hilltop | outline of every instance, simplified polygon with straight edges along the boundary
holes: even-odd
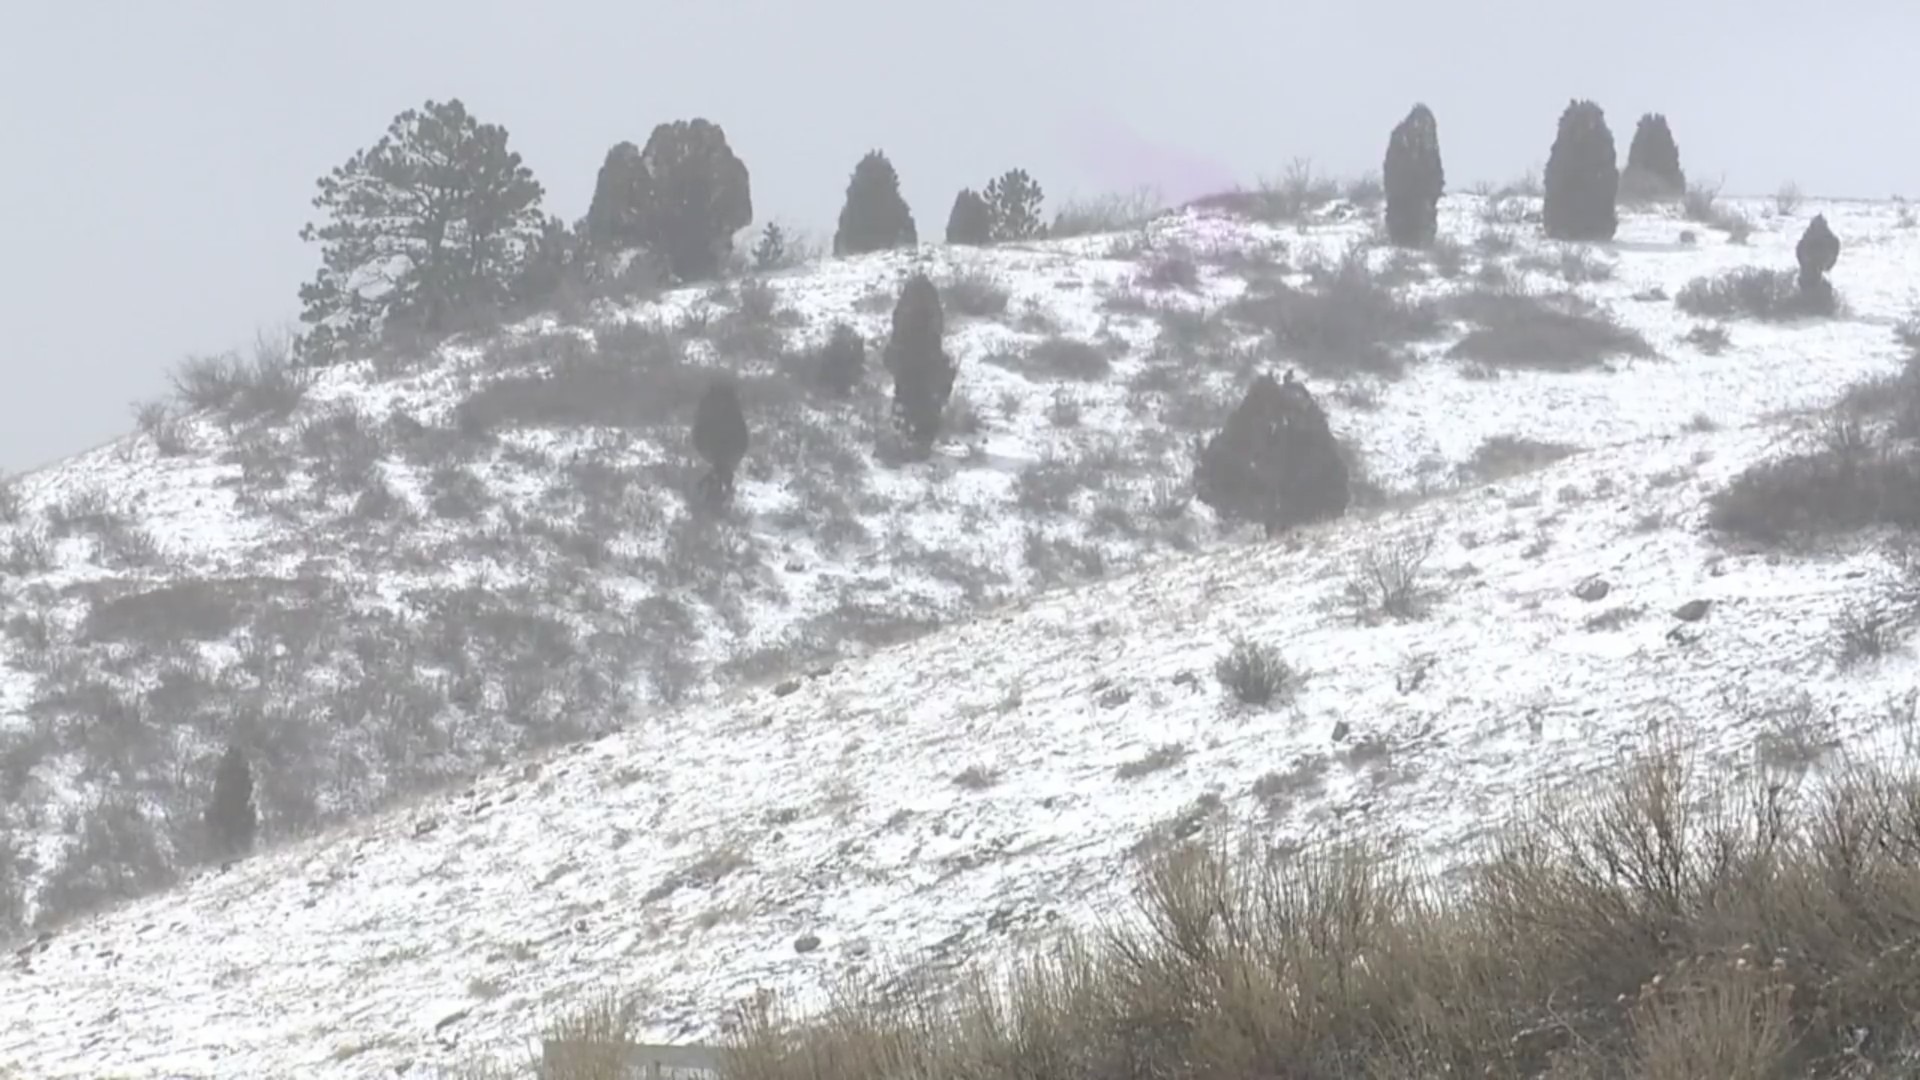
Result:
[[[836,971],[903,957],[935,974],[1112,909],[1138,845],[1243,824],[1285,849],[1371,828],[1443,871],[1532,784],[1591,775],[1655,723],[1679,728],[1729,771],[1772,753],[1903,739],[1906,725],[1880,706],[1913,678],[1903,653],[1863,668],[1840,662],[1831,631],[1891,569],[1867,543],[1791,557],[1720,542],[1705,530],[1706,498],[1753,464],[1781,455],[1849,387],[1897,372],[1919,241],[1897,205],[1826,203],[1755,219],[1745,244],[1661,210],[1627,215],[1613,244],[1560,247],[1533,240],[1534,200],[1449,196],[1437,253],[1407,256],[1372,244],[1369,216],[1339,205],[1296,225],[1187,210],[1123,234],[982,249],[928,248],[852,258],[565,322],[544,316],[493,340],[238,383],[225,402],[17,481],[7,539],[6,776],[26,917],[174,883],[175,889],[60,928],[0,975],[0,1010],[25,1022],[0,1038],[0,1058],[42,1075],[373,1076],[517,1049],[534,1018],[608,982],[641,991],[654,1038],[708,1037],[722,1007],[762,986],[802,999]],[[1215,429],[1254,371],[1291,364],[1322,399],[1372,494],[1351,516],[1277,543],[1245,545],[1184,494],[1191,438]],[[849,402],[818,394],[804,365],[835,319],[880,340],[899,281],[917,267],[942,284],[960,380],[951,434],[926,464],[888,460],[876,378]],[[1800,227],[1818,210],[1846,241],[1833,281],[1848,310],[1832,321],[1729,321],[1724,342],[1672,302],[1690,282],[1747,266],[1790,267]],[[349,823],[175,883],[205,796],[200,764],[234,731],[259,750],[263,815],[281,837],[339,818]],[[690,402],[713,367],[737,370],[756,435],[729,518],[688,510]],[[1352,337],[1359,370],[1270,350],[1272,296],[1286,317],[1411,327],[1397,339]],[[1275,651],[1298,675],[1287,700],[1253,709],[1223,695],[1213,669],[1236,638]],[[1383,619],[1368,584],[1413,585],[1424,618]]]

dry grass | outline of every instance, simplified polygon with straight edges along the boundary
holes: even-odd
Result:
[[[1360,373],[1394,376],[1402,372],[1405,361],[1398,348],[1437,332],[1440,320],[1430,304],[1405,299],[1379,281],[1369,267],[1365,251],[1358,248],[1348,251],[1335,265],[1310,268],[1316,287],[1305,291],[1279,284],[1232,302],[1223,312],[1228,318],[1270,333],[1275,344],[1291,359],[1315,374],[1334,376]]]
[[[1596,366],[1615,356],[1649,357],[1655,354],[1650,344],[1637,332],[1619,325],[1605,309],[1574,294],[1544,297],[1507,289],[1484,289],[1458,296],[1453,302],[1454,312],[1474,326],[1450,351],[1448,355],[1497,367],[1557,371],[1575,370]]]
[[[215,356],[190,357],[172,373],[173,394],[189,410],[211,412],[235,423],[258,419],[279,420],[291,414],[303,400],[311,380],[309,370],[294,365],[291,337],[261,334],[247,358],[231,352]]]
[[[1851,416],[1830,417],[1811,446],[1791,454],[1751,466],[1710,498],[1708,524],[1728,536],[1772,544],[1800,541],[1880,526],[1909,530],[1920,528],[1920,457],[1912,447],[1887,440]]]
[[[1165,201],[1156,189],[1140,188],[1132,191],[1089,197],[1068,197],[1055,213],[1048,235],[1055,240],[1087,235],[1120,232],[1143,226],[1164,211]]]
[[[1490,840],[1483,859],[1447,887],[1409,871],[1383,850],[1361,841],[1283,860],[1257,846],[1214,841],[1143,848],[1133,917],[1084,936],[1071,936],[993,976],[978,974],[944,995],[847,983],[822,1014],[795,1021],[763,998],[737,1012],[723,1048],[722,1074],[732,1080],[875,1080],[958,1075],[978,1080],[1304,1077],[1637,1077],[1672,1080],[1856,1076],[1900,1066],[1914,1050],[1920,959],[1909,928],[1920,909],[1920,780],[1908,773],[1854,769],[1828,791],[1801,797],[1763,780],[1713,789],[1683,753],[1664,749],[1625,762],[1611,783],[1579,795],[1544,800]]]
[[[1702,277],[1689,281],[1674,298],[1677,309],[1697,317],[1719,319],[1749,317],[1769,321],[1782,321],[1833,316],[1836,311],[1831,295],[1809,294],[1799,288],[1797,274],[1792,270],[1743,267],[1710,278]]]

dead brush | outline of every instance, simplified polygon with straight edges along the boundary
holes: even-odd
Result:
[[[1369,544],[1350,559],[1343,594],[1356,619],[1365,624],[1383,620],[1412,621],[1426,616],[1436,593],[1426,579],[1425,567],[1435,548],[1437,532],[1423,528]]]

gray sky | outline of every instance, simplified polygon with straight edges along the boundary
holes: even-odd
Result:
[[[7,379],[0,406],[0,468],[19,471],[86,448],[129,428],[129,402],[159,394],[181,355],[232,348],[297,315],[296,289],[317,266],[317,250],[297,240],[318,177],[376,139],[400,110],[457,96],[482,120],[500,123],[547,189],[547,208],[572,219],[582,214],[605,149],[623,138],[643,143],[654,123],[701,115],[720,123],[751,172],[756,215],[829,232],[853,162],[877,145],[896,162],[923,237],[938,237],[955,191],[1017,165],[1030,170],[1056,205],[1063,196],[1157,184],[1173,199],[1278,174],[1299,155],[1340,176],[1377,169],[1389,129],[1417,99],[1435,109],[1450,186],[1513,178],[1544,161],[1558,114],[1571,96],[1594,97],[1606,111],[1622,156],[1641,112],[1667,112],[1690,176],[1761,194],[1791,179],[1814,195],[1920,195],[1920,147],[1903,108],[1920,8],[1910,0],[1845,0],[1818,11],[1773,0],[1611,0],[1582,8],[1533,0],[1256,2],[1252,0],[983,0],[931,8],[892,0],[548,0],[352,0],[298,4],[235,0],[13,4],[0,43],[0,201],[13,217],[0,273]]]

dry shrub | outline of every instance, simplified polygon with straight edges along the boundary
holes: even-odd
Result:
[[[1141,188],[1133,191],[1090,197],[1070,197],[1061,204],[1048,231],[1050,238],[1063,239],[1093,234],[1119,232],[1143,226],[1164,211],[1164,200],[1156,189]]]
[[[1746,316],[1768,321],[1778,321],[1831,316],[1836,312],[1830,293],[1807,293],[1800,288],[1796,271],[1770,268],[1743,267],[1716,276],[1695,278],[1682,288],[1675,298],[1675,304],[1682,311],[1698,317],[1724,319]]]
[[[1281,284],[1237,300],[1224,309],[1226,317],[1268,332],[1283,352],[1311,372],[1331,376],[1361,373],[1395,376],[1402,372],[1405,363],[1397,347],[1433,334],[1440,324],[1432,305],[1403,298],[1381,283],[1369,268],[1365,251],[1354,247],[1335,266],[1313,268],[1317,288],[1301,291]]]
[[[1446,882],[1417,875],[1365,840],[1280,859],[1260,845],[1222,842],[1143,848],[1132,915],[997,969],[979,968],[944,995],[910,974],[842,985],[823,1013],[796,1019],[765,996],[738,1010],[725,1038],[720,1071],[731,1080],[882,1080],[959,1075],[976,1080],[1137,1080],[1173,1076],[1205,1080],[1257,1077],[1624,1076],[1671,1078],[1841,1077],[1900,1065],[1913,1046],[1920,959],[1908,929],[1920,908],[1920,775],[1857,768],[1804,800],[1764,781],[1710,787],[1685,753],[1665,747],[1623,761],[1610,782],[1544,798],[1489,839],[1482,860]]]
[[[1815,445],[1784,457],[1752,465],[1710,498],[1708,524],[1727,535],[1765,543],[1780,543],[1886,525],[1906,531],[1920,526],[1920,456],[1910,447],[1886,443],[1851,417],[1830,418]]]
[[[1614,356],[1650,357],[1655,351],[1638,332],[1619,325],[1605,309],[1572,293],[1554,297],[1539,297],[1513,290],[1485,289],[1457,297],[1454,303],[1457,313],[1475,327],[1448,351],[1450,356],[1501,367],[1564,371],[1595,366]]]

